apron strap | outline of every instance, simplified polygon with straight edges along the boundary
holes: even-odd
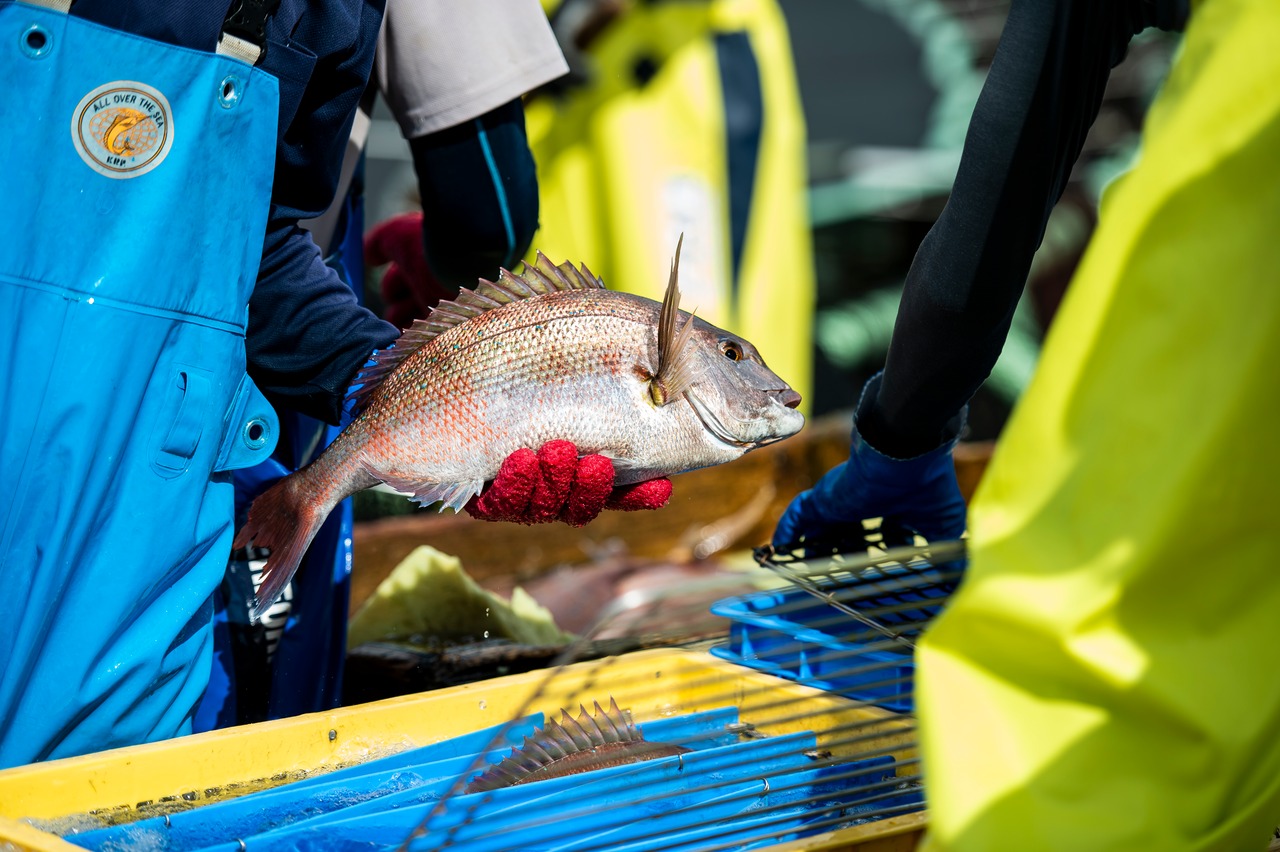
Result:
[[[67,13],[74,0],[23,0],[30,5],[42,7],[55,11],[63,13]]]
[[[245,62],[254,66],[266,55],[266,21],[278,8],[280,0],[236,0],[228,11],[217,47],[216,52]]]
[[[236,0],[228,12],[216,50],[218,54],[230,56],[255,66],[265,55],[266,49],[265,31],[267,20],[277,9],[281,0]],[[25,0],[28,4],[67,14],[74,0]]]

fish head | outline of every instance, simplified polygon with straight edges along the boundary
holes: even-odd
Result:
[[[690,341],[690,381],[683,394],[708,434],[718,441],[746,451],[775,442],[800,432],[805,418],[797,409],[802,397],[767,366],[756,347],[746,340],[695,317]]]

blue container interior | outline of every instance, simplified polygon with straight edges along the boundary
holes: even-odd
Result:
[[[711,605],[711,612],[729,619],[728,642],[711,648],[713,655],[739,664],[897,712],[913,711],[914,662],[908,648],[897,649],[846,613],[801,588],[731,597]],[[869,615],[887,627],[910,627],[931,621],[955,587],[941,580],[942,572],[887,569],[865,575],[858,583],[828,589],[838,601]]]
[[[430,816],[426,831],[409,846],[421,850],[447,846],[467,850],[551,850],[756,849],[848,825],[924,808],[920,790],[899,785],[892,757],[882,756],[851,763],[814,762],[812,732],[743,740],[730,727],[739,720],[734,707],[646,722],[640,726],[647,740],[681,745],[691,750],[684,754],[480,793],[453,795],[439,812],[432,813],[463,773],[478,774],[487,764],[497,762],[544,721],[536,716],[246,796],[163,817],[65,836],[68,841],[90,849],[225,850],[396,850]],[[473,770],[474,759],[483,753],[485,764]]]

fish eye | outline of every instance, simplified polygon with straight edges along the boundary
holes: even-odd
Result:
[[[741,347],[735,342],[731,340],[721,342],[720,348],[725,357],[733,361],[740,361],[743,357],[743,353]]]

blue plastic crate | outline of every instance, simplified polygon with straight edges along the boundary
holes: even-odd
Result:
[[[342,852],[351,848],[394,851],[425,821],[430,830],[409,845],[414,852],[445,845],[469,852],[598,852],[603,849],[631,852],[693,852],[710,842],[719,849],[749,850],[831,829],[829,813],[836,807],[847,825],[923,808],[922,791],[897,784],[895,761],[887,754],[839,764],[816,765],[805,755],[817,747],[814,733],[798,732],[742,742],[731,730],[739,715],[733,707],[644,722],[645,735],[652,740],[682,743],[692,750],[679,757],[667,757],[486,792],[460,795],[436,815],[437,804],[479,753],[486,754],[486,763],[499,761],[508,746],[492,750],[494,734],[510,745],[543,721],[534,715],[511,727],[500,726],[313,778],[182,813],[69,835],[66,840],[92,850],[150,848],[181,852],[272,852],[279,850]]]
[[[711,605],[711,612],[730,620],[728,642],[709,649],[716,657],[897,712],[913,711],[914,661],[909,651],[870,646],[865,626],[801,588],[782,591],[756,593],[726,599]],[[841,599],[862,610],[876,612],[876,620],[888,625],[927,621],[935,615],[951,589],[945,585],[927,585],[903,591],[886,584],[867,583],[849,590]]]

